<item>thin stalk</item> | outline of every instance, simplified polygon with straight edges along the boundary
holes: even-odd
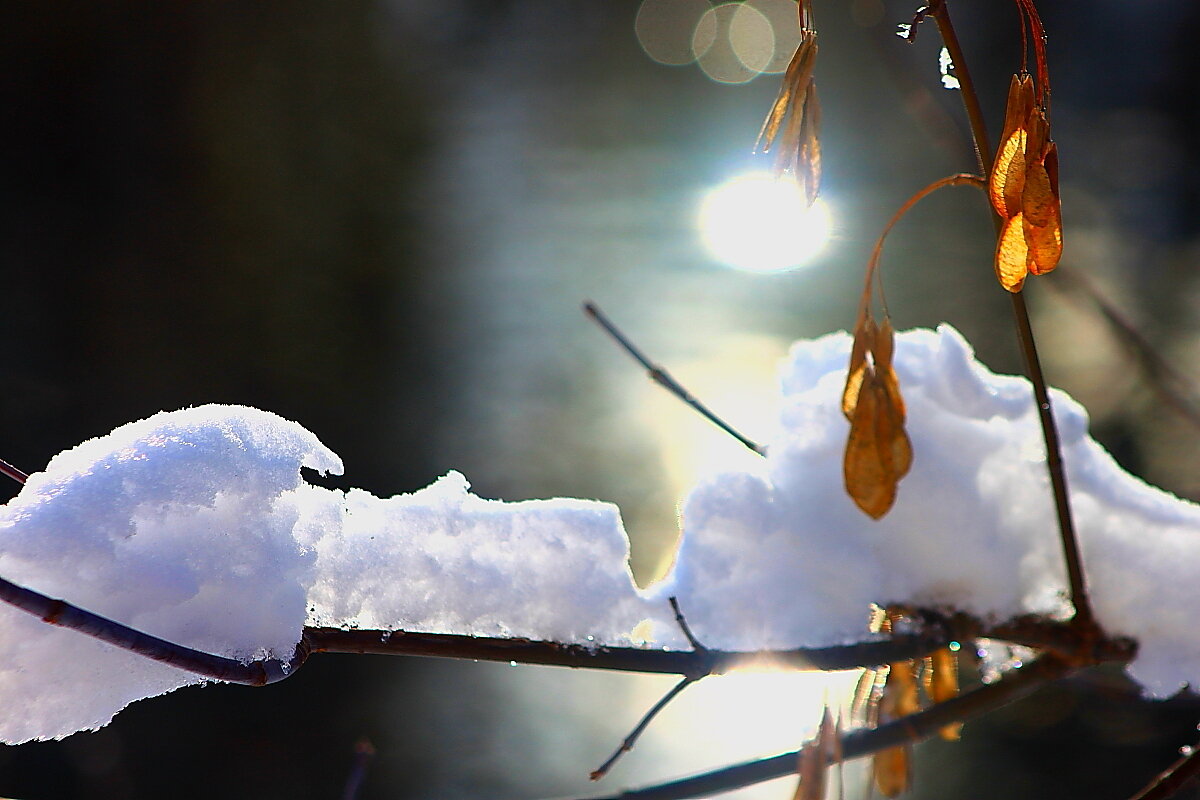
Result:
[[[1166,800],[1185,788],[1200,777],[1200,748],[1192,748],[1184,755],[1159,775],[1130,800]]]
[[[24,484],[28,478],[28,474],[8,463],[0,459],[0,472],[18,482]]]
[[[668,391],[748,449],[761,456],[766,456],[766,448],[745,436],[717,415],[693,395],[663,368],[649,360],[647,356],[593,303],[589,301],[583,304],[584,313],[603,329],[626,353],[640,364],[647,372],[648,377]]]
[[[302,642],[290,660],[267,659],[247,663],[189,648],[134,629],[58,599],[54,599],[0,578],[0,599],[49,623],[84,633],[118,647],[181,669],[216,680],[258,686],[274,683],[290,676],[306,659],[308,651]]]
[[[648,711],[644,715],[631,732],[625,738],[612,755],[598,768],[591,773],[589,777],[594,781],[599,780],[607,774],[624,753],[630,752],[638,739],[647,728],[652,720],[677,696],[686,688],[698,679],[691,676],[685,676],[677,683]]]
[[[919,712],[878,727],[853,730],[841,738],[841,761],[858,758],[897,746],[917,742],[935,735],[946,725],[980,716],[1024,697],[1050,682],[1068,674],[1074,669],[1069,662],[1052,655],[1045,655],[991,683]],[[591,800],[682,800],[689,798],[704,797],[779,778],[796,772],[800,750],[743,763],[684,779],[641,789],[629,790]]]
[[[1074,622],[1082,629],[1091,631],[1097,627],[1087,593],[1086,580],[1069,500],[1058,432],[1028,313],[1023,294],[1019,291],[1010,293],[1016,327],[1027,374],[1033,386],[1035,401],[1047,454],[1047,463],[1068,577],[1071,598],[1075,611]],[[990,175],[992,167],[991,149],[979,100],[961,47],[951,21],[945,0],[932,4],[930,11],[954,65],[970,126],[977,159],[985,176]],[[999,235],[1001,220],[993,212],[993,219]]]

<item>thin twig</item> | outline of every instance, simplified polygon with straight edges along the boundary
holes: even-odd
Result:
[[[604,777],[623,754],[629,752],[653,719],[677,696],[688,686],[700,679],[689,675],[684,677],[678,682],[650,709],[646,713],[613,753],[602,765],[590,774],[590,780],[597,781]]]
[[[854,730],[841,738],[842,760],[858,758],[892,747],[919,741],[937,734],[945,725],[970,719],[992,711],[1026,696],[1046,684],[1070,673],[1073,668],[1069,662],[1053,655],[1045,655],[995,681],[925,710],[876,728]],[[591,799],[596,800],[682,800],[725,792],[795,773],[800,751],[793,751],[776,756],[739,764],[676,781]]]
[[[1081,292],[1094,306],[1116,336],[1127,348],[1160,399],[1195,427],[1200,429],[1200,404],[1196,387],[1164,358],[1138,329],[1134,323],[1103,295],[1091,280],[1078,271],[1063,271],[1057,280],[1049,282],[1049,286],[1070,298],[1076,297],[1071,288]]]
[[[1191,783],[1200,775],[1200,748],[1191,748],[1189,752],[1176,761],[1129,800],[1164,800],[1171,797]]]
[[[309,651],[302,642],[290,660],[266,659],[247,663],[185,647],[134,629],[58,599],[54,599],[0,578],[0,599],[49,623],[77,631],[138,654],[215,680],[258,686],[274,683],[290,676],[306,659]]]
[[[1061,541],[1068,574],[1071,598],[1075,610],[1074,623],[1084,630],[1096,632],[1097,626],[1087,594],[1086,580],[1069,501],[1058,433],[1023,293],[1018,291],[1010,293],[1018,335],[1027,373],[1033,387],[1034,397],[1047,454],[1047,467],[1052,488]],[[977,93],[944,0],[937,0],[928,7],[954,64],[982,175],[988,176],[992,168],[991,150]],[[1001,222],[997,214],[992,214],[999,235]]]
[[[699,653],[708,653],[708,648],[701,644],[691,630],[683,615],[676,597],[673,596],[669,598],[669,603],[674,613],[676,621],[687,640],[694,650]]]
[[[670,596],[669,603],[674,612],[676,622],[693,648],[693,653],[701,658],[701,662],[693,672],[687,674],[648,711],[612,755],[597,769],[590,773],[590,779],[594,781],[602,779],[623,754],[630,751],[637,740],[657,714],[662,710],[680,693],[689,685],[711,674],[712,668],[708,657],[709,651],[693,634],[683,615],[676,597]]]
[[[356,742],[354,760],[343,791],[342,800],[357,800],[358,794],[366,775],[367,768],[377,752],[368,738],[364,737]]]
[[[672,394],[687,404],[704,417],[756,454],[765,456],[766,448],[754,442],[739,432],[709,409],[661,367],[650,361],[603,313],[595,304],[589,301],[584,303],[583,310],[594,321],[635,360],[647,371],[649,377]]]
[[[1,459],[0,460],[0,472],[18,482],[24,484],[28,478],[28,474]]]

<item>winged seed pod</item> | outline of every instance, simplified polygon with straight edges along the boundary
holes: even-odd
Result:
[[[843,394],[842,409],[851,426],[844,457],[843,469],[846,491],[860,509],[873,518],[880,519],[894,505],[898,483],[911,467],[912,459],[911,443],[904,429],[905,409],[892,363],[894,332],[887,318],[879,327],[865,311],[856,324],[846,385]]]
[[[812,73],[818,50],[815,31],[812,27],[809,0],[800,0],[798,7],[800,26],[800,42],[785,72],[779,93],[761,128],[754,151],[763,153],[774,152],[772,171],[777,179],[789,175],[798,183],[811,206],[820,191],[821,163],[819,136],[820,106]]]
[[[936,704],[956,697],[959,693],[958,666],[956,653],[948,647],[938,650],[926,657],[923,672],[925,694],[931,703]],[[962,723],[958,722],[942,727],[939,732],[942,739],[952,741],[960,738]]]
[[[1013,76],[1008,96],[1005,122],[1000,144],[988,182],[988,195],[994,210],[1004,220],[997,244],[994,268],[1003,287],[1012,292],[1020,291],[1027,274],[1042,275],[1054,269],[1062,253],[1062,227],[1058,180],[1058,161],[1056,144],[1049,139],[1049,124],[1044,107],[1038,101],[1045,94],[1037,91],[1033,77],[1028,72]]]
[[[824,709],[817,736],[805,743],[800,750],[798,765],[799,781],[792,800],[826,800],[826,781],[828,764],[841,761],[840,733],[827,704]]]

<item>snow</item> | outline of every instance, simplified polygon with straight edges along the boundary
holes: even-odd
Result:
[[[301,631],[316,553],[301,540],[312,509],[304,499],[299,466],[340,473],[342,462],[303,427],[268,413],[243,408],[209,406],[153,416],[55,456],[43,472],[31,475],[19,495],[0,509],[0,576],[176,643],[248,661],[264,655],[290,658]],[[0,718],[0,738],[7,742],[56,737],[104,725],[128,702],[200,681],[198,677],[50,624],[0,603],[0,694],[14,711]]]
[[[656,611],[638,593],[627,566],[628,544],[617,507],[608,503],[564,499],[502,503],[471,496],[465,477],[453,472],[415,494],[380,499],[357,489],[346,494],[341,527],[331,524],[318,545],[318,578],[310,593],[310,624],[532,638],[556,641],[631,644],[633,627]],[[658,615],[667,618],[665,600]]]
[[[1026,379],[993,374],[975,360],[967,342],[949,326],[936,330],[913,330],[897,337],[896,365],[915,454],[912,471],[901,481],[896,506],[878,523],[859,512],[842,490],[841,459],[847,428],[838,406],[851,338],[843,332],[794,345],[782,375],[784,436],[772,443],[762,472],[717,476],[694,489],[684,505],[684,537],[671,582],[657,591],[678,596],[698,637],[711,647],[740,648],[820,645],[861,639],[869,603],[952,607],[998,621],[1029,612],[1058,618],[1069,614],[1066,575],[1032,391]],[[1087,433],[1087,412],[1064,393],[1051,392],[1084,563],[1096,616],[1109,633],[1136,637],[1141,649],[1129,672],[1154,696],[1166,696],[1200,675],[1200,641],[1187,621],[1200,599],[1200,588],[1190,577],[1200,565],[1200,507],[1155,488],[1124,472]]]
[[[709,647],[751,649],[822,645],[862,639],[869,604],[895,602],[952,607],[997,620],[1024,613],[1065,616],[1065,575],[1032,396],[1026,380],[988,372],[953,328],[901,333],[895,357],[916,459],[891,512],[876,523],[857,510],[841,489],[841,458],[848,426],[839,407],[851,339],[843,333],[795,344],[782,370],[783,430],[758,468],[715,476],[696,486],[684,504],[684,534],[674,570],[661,585],[639,592],[627,570],[628,545],[617,507],[597,501],[563,499],[504,503],[473,496],[464,477],[453,472],[421,491],[388,499],[310,486],[300,478],[301,466],[340,474],[342,463],[306,429],[266,412],[234,406],[208,406],[155,415],[59,455],[0,511],[0,576],[172,641],[241,660],[290,657],[304,624],[519,637],[585,643],[686,647],[665,601],[675,594],[698,638]],[[1200,594],[1191,576],[1200,560],[1200,509],[1128,476],[1087,434],[1087,414],[1064,394],[1054,394],[1074,508],[1096,612],[1108,632],[1135,636],[1142,648],[1130,671],[1152,695],[1165,696],[1195,677],[1200,641],[1187,622]],[[7,742],[56,737],[104,725],[127,703],[203,680],[0,606],[0,700],[24,712],[0,717],[0,739]]]

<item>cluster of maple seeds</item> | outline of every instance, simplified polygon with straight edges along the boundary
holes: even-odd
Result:
[[[923,658],[901,661],[864,671],[857,684],[851,711],[855,724],[873,727],[913,715],[925,707],[946,701],[959,695],[958,658],[956,648],[944,647]],[[843,760],[841,727],[827,706],[824,710],[817,734],[800,749],[797,770],[800,779],[793,800],[825,800],[829,765],[840,765]],[[912,787],[912,752],[910,743],[882,749],[872,756],[872,777],[874,786],[883,797],[897,797]],[[872,609],[871,632],[892,635],[908,618],[901,609]],[[958,740],[962,723],[952,723],[939,730],[943,740]]]
[[[988,195],[993,208],[1003,221],[998,240],[995,261],[997,277],[1004,288],[1013,292],[1021,290],[1027,274],[1040,275],[1050,272],[1057,264],[1062,254],[1062,228],[1058,181],[1057,145],[1049,138],[1049,123],[1045,112],[1043,87],[1035,85],[1033,77],[1027,73],[1013,76],[1008,96],[1005,124],[998,153],[988,180]]]

